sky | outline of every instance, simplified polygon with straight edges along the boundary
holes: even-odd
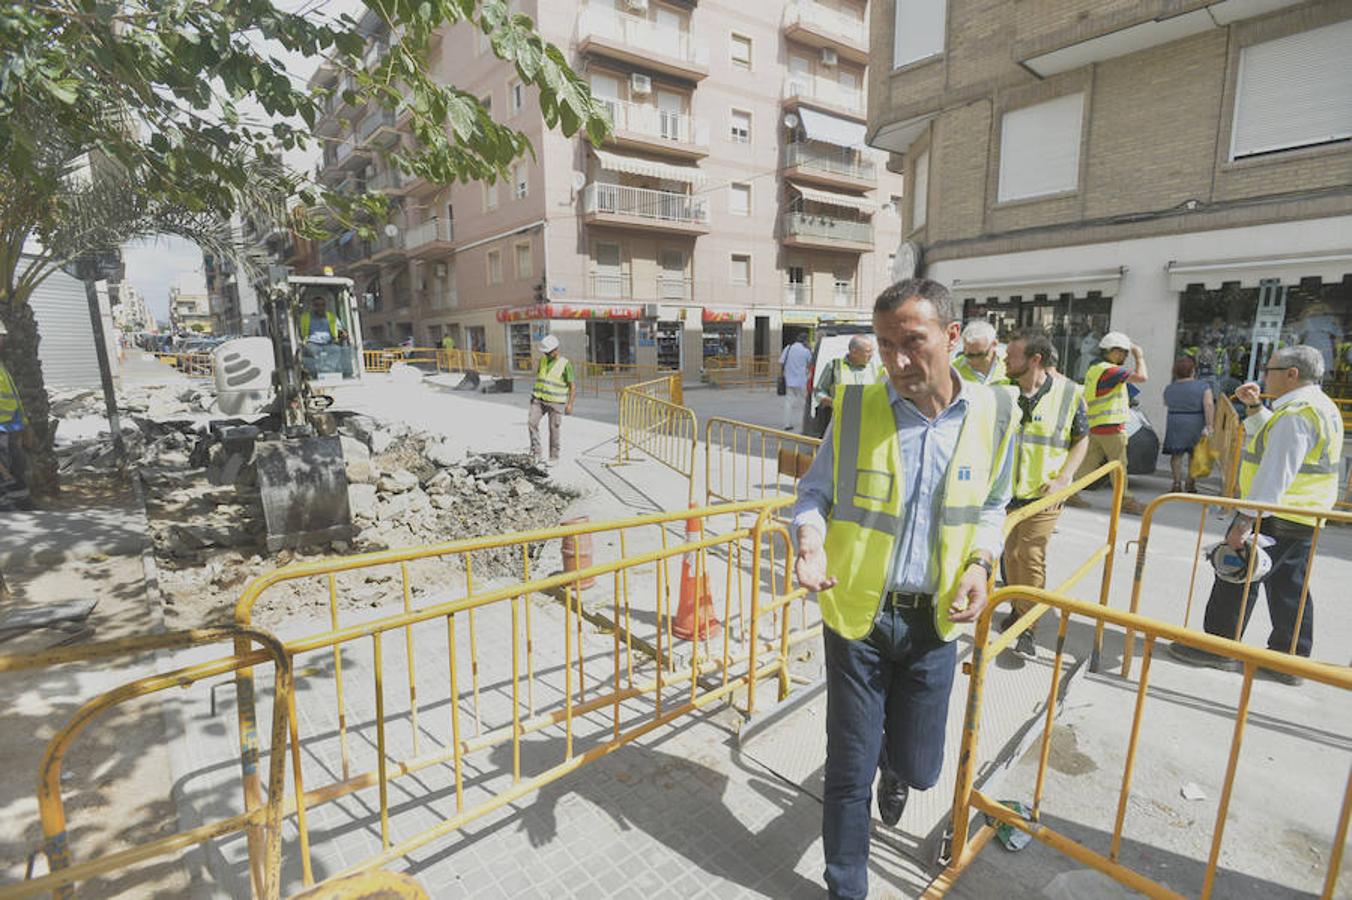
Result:
[[[144,296],[151,312],[157,319],[167,322],[169,289],[176,285],[186,292],[206,292],[201,253],[195,244],[171,237],[161,237],[155,240],[125,245],[123,249],[127,280]],[[303,10],[321,15],[334,15],[345,13],[357,18],[362,8],[361,0],[278,0],[276,7],[290,11]],[[321,62],[321,58],[288,53],[274,43],[266,45],[267,52],[284,61],[294,82],[304,85]],[[286,161],[297,168],[312,169],[320,154],[313,141],[308,152],[287,154]],[[266,119],[266,115],[259,107],[241,103],[240,111],[243,116],[256,119]]]

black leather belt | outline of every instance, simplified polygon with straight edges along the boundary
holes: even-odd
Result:
[[[930,607],[932,602],[932,595],[912,592],[891,591],[885,595],[885,602],[890,606],[901,609],[926,609]]]

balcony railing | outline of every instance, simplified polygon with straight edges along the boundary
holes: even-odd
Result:
[[[359,128],[359,139],[363,142],[368,141],[376,131],[383,127],[390,129],[395,128],[396,116],[393,110],[381,108],[371,113],[362,119]]]
[[[802,283],[787,283],[784,290],[784,306],[804,306],[811,305],[812,290],[810,284]]]
[[[785,97],[796,97],[815,101],[852,112],[862,113],[864,109],[864,93],[862,88],[849,86],[826,78],[806,76],[794,76],[785,82]]]
[[[705,198],[680,193],[612,184],[593,183],[587,185],[584,194],[584,212],[588,214],[603,213],[683,224],[708,224],[708,214]]]
[[[865,158],[857,151],[846,148],[816,143],[797,142],[786,145],[786,163],[788,167],[800,166],[860,180],[875,181],[877,176],[875,162]]]
[[[692,279],[684,275],[666,274],[659,274],[657,280],[657,295],[659,300],[680,301],[689,301],[693,298]]]
[[[636,104],[608,98],[598,98],[606,108],[617,131],[628,131],[659,139],[686,144],[707,144],[707,129],[702,121],[697,122],[687,115],[659,109],[655,106]]]
[[[439,217],[435,217],[407,230],[405,242],[408,249],[413,250],[426,244],[437,242],[453,242],[453,222]]]
[[[817,31],[824,32],[854,44],[866,46],[868,42],[864,21],[846,16],[837,11],[810,0],[801,0],[786,9],[786,24],[799,24]]]
[[[606,7],[589,5],[583,8],[579,21],[579,38],[591,36],[623,44],[628,47],[661,57],[672,58],[703,66],[708,58],[703,48],[696,46],[689,32],[659,25],[654,21],[620,12]]]
[[[848,220],[798,212],[783,213],[781,221],[783,235],[873,244],[873,232],[871,223],[852,220]]]
[[[401,172],[396,168],[392,167],[380,172],[368,181],[367,186],[371,191],[396,190],[403,186],[403,178]]]
[[[855,306],[857,293],[853,284],[844,284],[838,283],[833,286],[832,297],[833,305],[839,307],[846,307]]]
[[[591,274],[591,293],[593,297],[605,299],[629,299],[632,295],[632,286],[631,277],[625,274],[596,272]]]

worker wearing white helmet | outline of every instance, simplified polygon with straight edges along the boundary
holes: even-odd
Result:
[[[1099,341],[1101,359],[1090,366],[1085,375],[1084,396],[1088,412],[1090,430],[1088,451],[1075,477],[1083,477],[1106,462],[1119,461],[1125,471],[1127,463],[1127,444],[1126,425],[1129,413],[1127,383],[1145,383],[1148,377],[1146,362],[1141,348],[1122,332],[1110,331]],[[1128,492],[1124,496],[1122,506],[1124,512],[1140,514],[1144,507]],[[1086,506],[1085,501],[1073,496],[1067,505]],[[1123,365],[1129,353],[1134,360],[1130,369]]]
[[[0,511],[15,508],[29,510],[33,507],[26,479],[27,469],[26,451],[33,447],[33,432],[30,430],[17,385],[0,360]],[[4,324],[0,322],[0,352],[3,348],[8,333]]]
[[[540,341],[539,346],[542,355],[537,365],[528,421],[532,456],[541,463],[545,462],[538,430],[540,420],[547,415],[549,419],[549,465],[557,464],[561,450],[561,429],[562,415],[572,415],[576,392],[576,383],[572,363],[559,353],[560,342],[556,336],[549,334]]]

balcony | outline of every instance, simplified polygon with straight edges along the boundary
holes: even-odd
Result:
[[[633,299],[631,276],[619,273],[611,273],[595,272],[590,275],[590,293],[593,298],[602,299]]]
[[[402,174],[397,168],[391,166],[368,180],[367,184],[368,190],[398,196],[406,192],[406,188]]]
[[[589,225],[611,225],[660,231],[702,234],[710,230],[707,205],[704,198],[675,192],[649,189],[613,184],[591,183],[586,186],[583,196],[584,222]]]
[[[685,159],[699,159],[708,155],[708,136],[706,123],[683,114],[661,110],[655,106],[638,104],[605,98],[598,98],[606,107],[614,126],[609,143],[618,148],[648,151]]]
[[[580,53],[602,56],[645,69],[698,82],[709,74],[706,48],[697,45],[690,32],[657,25],[654,21],[603,7],[589,5],[582,8],[578,21],[578,44]]]
[[[784,288],[784,296],[783,305],[788,306],[810,306],[812,301],[812,290],[810,285],[805,283],[787,283]]]
[[[864,252],[874,249],[872,223],[798,212],[788,212],[781,215],[781,242],[785,245],[811,248],[849,250]]]
[[[865,119],[865,96],[862,88],[849,86],[826,78],[807,76],[795,76],[785,79],[783,93],[785,104],[791,107],[803,104],[852,119],[861,120]]]
[[[785,161],[783,175],[802,181],[854,190],[871,190],[877,187],[877,172],[875,163],[858,150],[817,142],[793,142],[785,146]]]
[[[401,261],[406,258],[404,233],[400,232],[391,237],[385,234],[382,229],[375,238],[363,242],[362,257],[352,265],[357,268],[373,269],[385,264]]]
[[[659,274],[654,280],[641,284],[635,289],[631,275],[606,272],[595,272],[590,275],[590,297],[598,300],[689,301],[693,298],[693,281],[688,276],[664,273]]]
[[[370,113],[361,120],[358,129],[358,142],[364,146],[384,146],[398,139],[399,134],[396,128],[396,113],[392,110],[381,108]]]
[[[833,49],[842,58],[864,65],[868,64],[868,35],[864,20],[850,17],[811,0],[799,0],[786,8],[783,31],[786,38],[814,47]]]
[[[405,243],[409,256],[413,258],[427,258],[451,251],[453,239],[453,221],[438,217],[434,217],[406,231]]]

